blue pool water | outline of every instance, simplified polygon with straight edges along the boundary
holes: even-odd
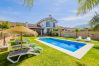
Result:
[[[55,46],[68,50],[72,52],[74,52],[87,44],[84,43],[76,42],[65,40],[58,39],[54,38],[40,38],[38,39],[44,42],[48,43]]]

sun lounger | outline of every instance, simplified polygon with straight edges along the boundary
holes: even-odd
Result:
[[[36,45],[34,44],[22,44],[22,48],[28,48]],[[21,47],[21,45],[15,45],[11,47],[14,49],[20,49]]]
[[[29,39],[25,39],[27,38],[23,39],[23,42],[29,43],[30,42]]]
[[[88,42],[92,40],[90,39],[92,38],[88,37],[84,40]]]
[[[81,40],[83,38],[80,36],[75,40]]]
[[[19,61],[20,57],[27,54],[38,55],[41,53],[37,52],[36,51],[38,50],[31,47],[29,48],[27,48],[19,50],[9,52],[8,56],[7,57],[8,60],[13,63],[17,63]],[[15,60],[15,61],[10,58],[18,56],[17,60]]]

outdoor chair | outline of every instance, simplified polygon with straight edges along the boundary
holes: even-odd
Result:
[[[25,49],[16,50],[9,52],[8,56],[7,57],[8,60],[13,63],[16,63],[20,60],[21,56],[28,54],[37,55],[41,54],[37,52],[35,52],[35,49],[31,48],[23,48]],[[15,60],[15,61],[10,58],[18,56],[17,60]]]
[[[91,41],[91,37],[88,37],[84,40],[87,42]]]
[[[22,44],[22,48],[30,48],[31,47],[36,45],[34,44]],[[19,45],[16,45],[12,46],[12,49],[20,49],[21,47],[20,43]]]
[[[28,43],[30,42],[30,40],[25,38],[24,40],[23,38],[23,42]]]
[[[80,36],[75,40],[79,40],[78,41],[82,39],[82,37]]]

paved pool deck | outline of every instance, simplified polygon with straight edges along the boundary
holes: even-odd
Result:
[[[44,44],[56,49],[69,55],[74,57],[78,59],[81,59],[83,56],[84,58],[84,55],[95,45],[93,44],[85,43],[86,45],[77,50],[78,51],[72,52],[70,51],[59,47],[46,42],[39,40],[39,38],[36,39],[36,40]],[[59,40],[63,40],[65,39],[61,39]],[[73,41],[76,42],[78,41]],[[71,41],[70,39],[69,41]],[[83,43],[84,43],[84,42],[83,41]]]

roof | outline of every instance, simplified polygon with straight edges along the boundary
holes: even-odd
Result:
[[[39,24],[45,21],[48,22],[57,22],[57,20],[50,15],[46,18],[44,18],[40,20],[37,24]]]
[[[28,28],[39,28],[41,27],[35,24],[28,24]]]

